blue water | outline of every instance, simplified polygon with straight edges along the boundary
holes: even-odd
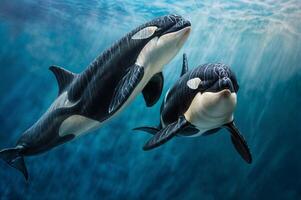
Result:
[[[235,113],[236,123],[247,140],[253,155],[254,162],[250,165],[245,164],[233,148],[228,133],[224,130],[212,136],[195,138],[175,138],[156,150],[148,152],[142,151],[142,146],[150,136],[142,133],[134,133],[130,130],[136,126],[158,124],[160,102],[154,107],[147,109],[141,95],[120,115],[100,129],[39,156],[25,158],[30,175],[30,182],[26,183],[21,174],[0,161],[0,199],[189,199],[301,199],[301,162],[300,158],[301,134],[301,19],[301,4],[300,0],[278,1],[266,0],[218,1],[204,0],[188,1],[154,0],[147,3],[133,0],[106,1],[36,0],[19,1],[13,0],[0,0],[0,145],[1,149],[13,146],[23,131],[34,123],[48,107],[57,95],[57,86],[55,78],[48,69],[51,64],[60,65],[74,72],[81,72],[101,52],[126,33],[140,24],[159,16],[171,13],[179,14],[190,20],[193,28],[190,37],[180,52],[164,69],[165,80],[164,93],[178,78],[180,73],[182,53],[187,52],[190,68],[209,62],[222,62],[230,65],[237,75],[240,86],[237,109]]]

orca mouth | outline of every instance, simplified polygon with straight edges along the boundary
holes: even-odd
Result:
[[[230,89],[224,89],[222,90],[221,91],[221,96],[224,97],[229,97],[230,96],[232,92],[231,93]]]

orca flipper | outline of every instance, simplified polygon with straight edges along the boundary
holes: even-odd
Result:
[[[119,82],[116,88],[115,89],[114,94],[111,101],[108,112],[111,113],[117,110],[129,97],[139,83],[141,81],[144,74],[144,68],[136,64],[130,68],[126,74]]]
[[[191,124],[190,125],[184,128],[179,134],[182,136],[191,136],[197,134],[199,131],[196,127]]]
[[[153,135],[154,135],[161,130],[155,127],[149,127],[143,126],[145,127],[137,127],[133,129],[133,130],[137,131],[135,130],[142,131],[152,134]]]
[[[164,80],[162,72],[159,72],[153,76],[147,84],[142,91],[143,96],[145,100],[147,107],[150,107],[154,105],[159,99],[161,95],[163,87]]]
[[[149,150],[157,147],[165,143],[173,137],[177,135],[179,133],[186,127],[190,125],[190,123],[186,120],[184,116],[180,116],[178,120],[178,121],[175,122],[168,125],[164,128],[162,129],[158,132],[144,145],[143,150]]]
[[[186,54],[184,52],[183,56],[183,60],[182,67],[181,76],[179,77],[182,77],[188,70],[188,62]]]
[[[238,129],[235,125],[233,121],[225,125],[228,130],[230,131],[231,135],[231,139],[234,146],[237,151],[246,162],[250,164],[252,161],[252,156],[251,154],[248,146],[247,143],[244,138],[241,134]]]
[[[73,73],[60,67],[56,66],[50,66],[49,69],[50,70],[53,72],[56,78],[58,83],[59,89],[58,95],[60,95],[73,80],[76,75],[76,74]]]
[[[20,171],[24,176],[27,181],[28,179],[28,172],[26,167],[25,162],[23,157],[19,155],[19,153],[21,149],[17,147],[16,148],[12,148],[6,149],[0,151],[0,158],[4,160],[7,164],[16,169]]]
[[[207,131],[203,133],[202,132],[202,136],[206,136],[211,135],[219,131],[221,128],[220,127],[218,128],[212,129]]]

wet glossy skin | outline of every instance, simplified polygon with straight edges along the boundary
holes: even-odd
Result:
[[[76,135],[70,132],[60,134],[60,128],[63,122],[68,119],[68,128],[63,130],[76,130],[72,125],[72,119],[75,124],[82,123],[80,128],[84,131],[99,127],[99,123],[103,122],[113,116],[117,111],[121,110],[121,107],[113,112],[109,112],[109,107],[116,87],[128,71],[135,63],[140,53],[147,44],[155,38],[162,38],[175,32],[178,32],[190,26],[190,22],[177,15],[168,15],[153,20],[133,30],[118,41],[100,55],[88,66],[86,70],[76,76],[69,86],[62,92],[68,92],[65,101],[68,101],[71,106],[55,106],[63,104],[59,101],[55,101],[53,106],[30,128],[26,130],[17,143],[21,150],[21,155],[32,155],[44,152],[58,145],[73,139]],[[139,39],[131,39],[135,34],[141,30],[149,26],[153,26],[157,27],[155,32],[150,37]],[[186,35],[182,36],[187,38]]]
[[[183,115],[188,109],[197,93],[201,93],[202,94],[207,92],[214,93],[224,90],[228,90],[232,93],[236,93],[238,91],[239,87],[235,76],[227,65],[216,63],[218,64],[208,64],[202,65],[190,71],[182,76],[173,87],[169,91],[161,108],[161,121],[163,125],[166,125],[176,121],[180,115]],[[188,80],[199,78],[201,81],[196,89],[191,89],[187,84]]]

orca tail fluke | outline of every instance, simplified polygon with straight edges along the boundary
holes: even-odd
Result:
[[[160,131],[160,129],[156,127],[150,127],[145,126],[141,127],[137,127],[132,130],[139,131],[143,131],[151,134],[154,135],[158,132]]]
[[[4,160],[7,164],[16,169],[20,171],[24,176],[27,182],[29,175],[28,177],[28,173],[23,156],[22,156],[19,154],[20,150],[20,148],[15,147],[17,148],[12,148],[4,149],[0,151],[0,159]]]

